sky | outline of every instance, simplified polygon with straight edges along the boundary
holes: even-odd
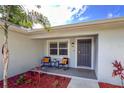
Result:
[[[28,5],[24,6],[29,10],[33,10],[32,9],[37,11],[41,13],[46,16],[49,20],[51,24],[51,26],[56,26],[69,24],[73,24],[83,22],[93,21],[96,20],[100,20],[113,18],[122,17],[124,16],[124,5],[84,5],[80,4],[76,5],[72,4],[74,5],[69,4],[71,5],[62,5],[56,4],[58,5],[50,5],[46,6],[46,5],[41,6],[41,7],[42,8],[38,9],[34,6],[29,5],[27,6]],[[33,28],[40,28],[41,26],[37,24],[33,26],[35,27]]]

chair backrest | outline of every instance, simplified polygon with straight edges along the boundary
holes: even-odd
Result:
[[[62,58],[61,64],[65,64],[65,65],[69,63],[69,58],[63,57],[65,58]]]
[[[47,62],[45,63],[51,62],[51,57],[43,57],[42,62]]]

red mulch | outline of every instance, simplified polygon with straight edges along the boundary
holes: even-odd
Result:
[[[121,86],[111,84],[100,82],[98,82],[98,83],[101,89],[102,88],[124,88],[124,85],[123,87]]]
[[[71,78],[57,76],[55,75],[46,74],[44,73],[40,74],[36,72],[33,72],[29,71],[24,73],[23,74],[17,75],[8,79],[8,87],[11,88],[66,88],[68,85],[71,79]],[[24,76],[24,81],[23,79],[22,83],[17,83],[17,79],[18,80],[20,76],[24,75],[22,76]],[[1,89],[3,85],[3,81],[0,81],[0,87]]]

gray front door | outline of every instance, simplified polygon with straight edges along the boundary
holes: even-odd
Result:
[[[87,67],[91,68],[91,64],[92,66],[91,62],[91,58],[92,54],[91,56],[92,48],[91,49],[92,45],[92,39],[81,39],[77,40],[77,66],[82,67]]]

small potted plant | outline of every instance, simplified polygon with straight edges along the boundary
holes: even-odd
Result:
[[[112,66],[116,69],[114,69],[112,75],[113,77],[118,76],[119,76],[119,77],[121,80],[122,88],[123,86],[124,74],[124,69],[121,64],[122,63],[116,60],[112,63],[114,65]]]

